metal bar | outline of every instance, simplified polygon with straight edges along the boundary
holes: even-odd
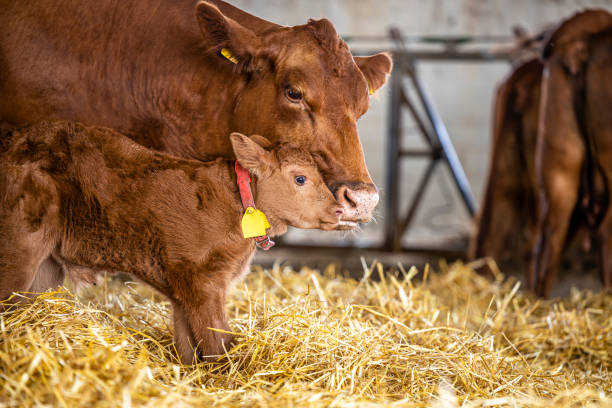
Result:
[[[430,132],[425,125],[419,113],[414,105],[404,90],[403,85],[402,84],[401,95],[401,99],[402,103],[406,105],[410,111],[415,122],[427,144],[432,148],[437,147],[438,144],[434,142]]]
[[[464,43],[468,42],[473,43],[512,43],[515,39],[515,37],[508,35],[485,35],[475,36],[441,35],[401,35],[403,42],[412,43],[418,42],[423,43],[430,43],[434,42],[445,43]],[[343,37],[343,39],[348,42],[367,41],[378,42],[391,41],[392,37],[387,36],[348,35]]]
[[[492,52],[488,50],[476,50],[470,51],[450,50],[446,49],[440,50],[411,50],[387,49],[382,51],[386,51],[393,54],[393,58],[395,63],[405,59],[418,60],[443,61],[456,61],[479,62],[508,62],[512,60],[512,56],[506,52]],[[367,49],[351,48],[351,54],[360,56],[372,55],[381,52],[381,48],[377,49]]]
[[[421,201],[429,181],[432,175],[438,160],[432,158],[427,167],[423,175],[413,196],[411,204],[407,212],[405,217],[401,222],[396,235],[396,239],[394,242],[394,250],[398,250],[401,245],[401,239],[405,232],[405,231],[412,221]]]
[[[435,151],[433,150],[418,150],[411,149],[407,150],[400,150],[400,154],[399,152],[400,157],[431,157],[435,155]]]
[[[295,249],[318,250],[316,251],[326,250],[333,251],[333,254],[339,254],[339,252],[344,252],[359,251],[359,255],[365,255],[365,251],[380,251],[385,249],[377,246],[359,246],[340,244],[334,244],[323,246],[313,244],[283,243],[283,246],[277,246],[265,254],[273,254],[284,249]],[[445,257],[449,256],[454,257],[463,257],[466,249],[461,247],[451,248],[430,247],[426,246],[409,245],[400,247],[401,252],[416,253],[420,253]]]
[[[405,59],[416,60],[454,60],[463,61],[486,62],[506,62],[512,58],[508,53],[500,52],[492,52],[488,50],[475,50],[471,51],[449,50],[393,50],[392,52],[395,60]]]
[[[398,207],[399,161],[401,134],[401,72],[395,68],[392,71],[390,79],[390,95],[387,150],[386,189],[386,194],[385,198],[386,206],[385,229],[385,247],[391,250],[395,239],[399,211]]]
[[[441,118],[432,103],[429,97],[419,81],[415,71],[413,70],[412,75],[409,75],[414,86],[425,109],[427,115],[432,124],[446,158],[447,163],[469,214],[472,216],[475,214],[475,201],[467,178],[455,150],[447,130]]]

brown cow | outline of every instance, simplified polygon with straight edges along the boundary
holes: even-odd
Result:
[[[480,213],[477,220],[476,231],[471,243],[470,253],[472,258],[490,257],[500,262],[520,254],[527,262],[530,258],[537,219],[537,184],[535,166],[535,160],[542,65],[538,58],[532,58],[516,66],[511,74],[498,86],[495,99],[491,161]]]
[[[130,273],[170,298],[173,306],[176,344],[183,362],[192,363],[194,346],[204,357],[220,354],[231,339],[224,302],[228,285],[247,272],[255,247],[252,239],[243,239],[240,225],[243,211],[232,162],[220,159],[211,163],[181,159],[149,150],[110,130],[62,122],[38,125],[5,133],[0,140],[0,298],[5,299],[14,291],[38,290],[62,284],[65,268],[118,271]],[[283,234],[289,225],[301,228],[335,229],[343,211],[321,178],[313,158],[306,150],[282,144],[270,149],[267,140],[259,136],[251,138],[235,133],[230,138],[237,160],[257,178],[252,184],[256,206],[268,215],[271,236]]]
[[[369,96],[383,85],[391,69],[391,60],[385,53],[367,57],[353,57],[328,20],[312,20],[302,26],[284,27],[259,19],[221,1],[169,0],[136,0],[125,3],[112,0],[43,0],[34,3],[18,0],[0,0],[0,128],[49,120],[68,120],[112,128],[128,136],[142,145],[182,157],[204,160],[234,157],[228,135],[232,132],[265,134],[273,142],[290,141],[312,153],[327,184],[345,210],[337,229],[350,229],[369,221],[379,198],[365,165],[356,122],[369,108]]]
[[[589,10],[577,14],[563,22],[552,34],[545,45],[543,56],[545,60],[542,89],[537,155],[539,188],[541,192],[539,217],[536,238],[528,278],[529,287],[541,296],[547,296],[554,280],[574,209],[579,205],[585,208],[587,225],[596,231],[601,248],[601,272],[605,288],[609,289],[612,285],[612,212],[608,207],[611,198],[609,184],[612,178],[612,80],[612,14],[604,10]]]

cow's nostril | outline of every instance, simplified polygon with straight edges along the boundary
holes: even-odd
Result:
[[[336,216],[340,217],[343,213],[344,212],[340,209],[338,209],[335,211],[336,215]]]
[[[351,207],[357,207],[357,203],[352,199],[349,189],[346,189],[343,194],[344,198]]]

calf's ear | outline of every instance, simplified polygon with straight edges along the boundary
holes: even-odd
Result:
[[[250,136],[250,140],[255,142],[265,149],[271,148],[272,144],[266,137],[259,135],[255,134]]]
[[[230,139],[236,158],[241,165],[250,172],[256,174],[260,174],[270,159],[270,153],[265,150],[257,141],[242,134],[235,132],[230,135]],[[262,138],[261,136],[257,136],[258,138]]]
[[[196,15],[208,52],[218,54],[220,58],[225,58],[230,63],[236,64],[243,69],[250,66],[257,50],[260,48],[260,38],[250,30],[232,19],[226,16],[214,5],[205,1],[200,1],[196,7]]]
[[[390,73],[392,68],[392,61],[390,57],[387,53],[380,53],[366,57],[353,57],[356,63],[362,72],[368,84],[370,94],[372,94],[385,84],[387,77]]]

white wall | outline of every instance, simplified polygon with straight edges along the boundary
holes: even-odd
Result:
[[[509,35],[514,25],[519,24],[534,32],[585,7],[600,7],[612,10],[612,0],[354,0],[350,1],[330,0],[230,0],[234,5],[268,20],[285,25],[303,24],[310,18],[328,17],[341,35],[385,35],[390,25],[397,26],[407,35]],[[495,84],[509,72],[507,63],[428,62],[420,64],[419,71],[425,85],[445,122],[478,202],[482,192],[488,166],[488,156],[490,145],[490,124],[492,100]],[[461,203],[446,169],[439,168],[415,222],[405,238],[405,242],[422,245],[439,243],[444,240],[466,235],[470,226],[470,220]],[[384,188],[388,90],[384,89],[377,94],[370,110],[358,123],[370,173],[379,187]],[[313,239],[320,240],[356,239],[365,243],[382,238],[382,223],[367,225],[363,234],[346,236],[333,233],[291,231],[291,239]],[[405,204],[422,168],[423,163],[414,162],[401,168],[407,184],[401,186]],[[420,145],[419,137],[407,123],[406,147]],[[379,221],[384,218],[384,201],[379,208]]]

